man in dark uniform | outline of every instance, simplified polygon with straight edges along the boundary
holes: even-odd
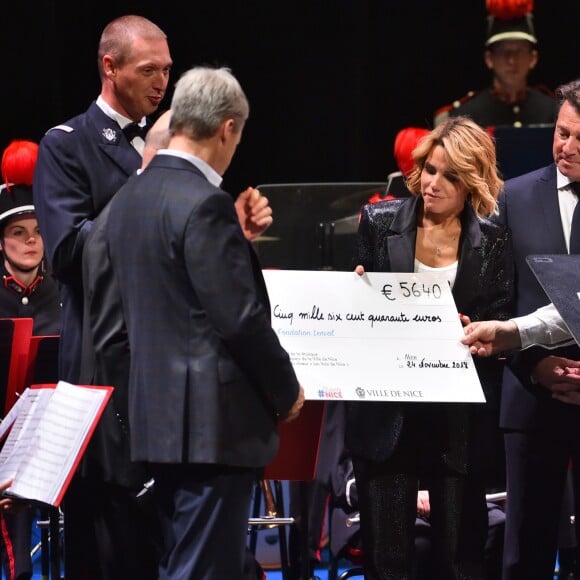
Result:
[[[49,130],[41,141],[33,189],[38,218],[44,236],[48,257],[57,278],[62,283],[63,319],[60,379],[76,383],[79,377],[82,310],[81,256],[85,240],[94,219],[114,194],[141,165],[142,137],[127,132],[137,124],[145,126],[146,117],[156,112],[166,90],[172,63],[165,33],[151,22],[139,16],[127,16],[116,19],[105,28],[100,40],[98,61],[102,87],[99,97],[86,112]]]
[[[166,92],[172,62],[165,33],[154,23],[140,16],[131,15],[117,18],[106,26],[101,36],[98,49],[98,67],[101,80],[101,91],[97,100],[91,104],[87,111],[49,130],[41,141],[33,188],[35,205],[49,260],[61,287],[63,314],[59,368],[59,378],[76,384],[80,379],[83,308],[82,252],[93,222],[116,192],[140,166],[147,118],[156,112]],[[123,489],[116,493],[96,477],[82,477],[77,474],[69,487],[64,502],[65,576],[72,579],[113,578],[103,570],[99,572],[99,557],[104,549],[113,552],[114,546],[105,545],[108,527],[114,523],[115,515],[110,513],[113,506],[123,502]],[[100,453],[92,453],[91,458],[105,466],[113,464],[120,449],[111,444],[102,446]],[[138,558],[143,554],[123,554],[127,559]],[[123,517],[124,511],[118,510],[117,517]],[[106,430],[102,420],[100,430]]]
[[[558,113],[558,103],[553,94],[543,87],[532,87],[528,85],[528,76],[538,62],[537,39],[534,30],[531,11],[520,15],[512,12],[506,20],[504,13],[493,14],[493,2],[487,5],[490,11],[485,46],[484,58],[486,66],[492,73],[492,86],[479,91],[470,91],[462,98],[436,111],[434,119],[435,126],[449,116],[467,115],[483,127],[507,125],[517,127],[534,124],[554,124]]]

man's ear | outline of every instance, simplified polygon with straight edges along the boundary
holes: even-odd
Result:
[[[220,127],[220,137],[222,141],[225,141],[231,134],[235,132],[236,127],[234,119],[230,118],[223,121]]]
[[[117,67],[113,57],[107,54],[102,57],[102,66],[105,76],[115,75]]]
[[[493,64],[492,55],[490,50],[485,50],[484,55],[484,61],[488,69],[491,70],[493,69]]]

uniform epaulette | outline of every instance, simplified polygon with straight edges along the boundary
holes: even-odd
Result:
[[[546,85],[544,84],[537,84],[532,87],[547,95],[551,97],[556,97],[555,92]]]
[[[54,130],[61,130],[65,132],[70,133],[74,131],[74,128],[67,125],[61,124],[60,124],[49,129],[49,130],[45,132],[48,133]]]
[[[470,91],[459,99],[436,110],[434,116],[434,125],[436,126],[445,120],[449,115],[452,110],[457,108],[472,98],[476,95],[476,91]]]

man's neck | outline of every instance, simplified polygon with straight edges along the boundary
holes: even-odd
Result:
[[[132,119],[120,104],[116,101],[109,99],[101,92],[97,100],[97,104],[107,116],[117,121],[125,120],[124,124],[123,122],[118,123],[122,126],[129,122],[135,122],[139,123],[142,119]]]

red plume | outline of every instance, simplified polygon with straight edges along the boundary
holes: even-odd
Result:
[[[501,20],[512,20],[524,17],[527,14],[533,11],[533,0],[486,0],[486,9],[489,14]]]
[[[38,144],[32,141],[22,140],[13,140],[4,151],[2,158],[1,165],[2,180],[6,185],[8,190],[10,190],[9,184],[22,185],[26,185],[31,186],[33,182],[33,176],[38,154]]]
[[[414,167],[414,161],[411,154],[422,138],[430,132],[425,128],[415,127],[408,127],[399,131],[395,137],[394,148],[394,155],[399,169],[404,175],[408,175]]]

